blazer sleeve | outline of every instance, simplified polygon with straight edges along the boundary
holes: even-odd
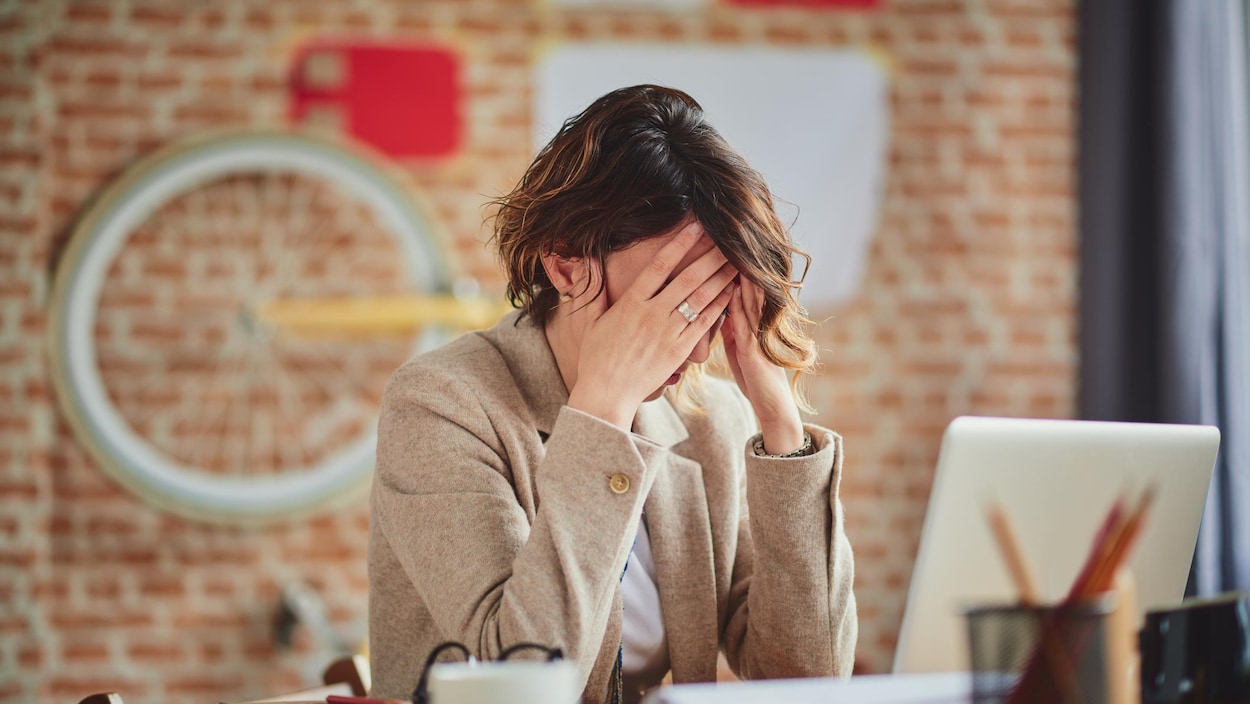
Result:
[[[533,471],[539,500],[532,523],[516,498],[507,454],[478,395],[452,379],[425,379],[390,385],[382,403],[373,505],[374,517],[418,593],[426,603],[443,636],[465,643],[477,658],[496,658],[503,648],[525,641],[561,647],[579,667],[583,689],[602,646],[614,595],[635,536],[642,505],[655,473],[653,458],[659,447],[594,417],[564,406],[557,416],[542,459]],[[629,479],[628,491],[613,491],[610,478],[618,473]]]
[[[804,457],[782,459],[755,456],[753,446],[757,434],[747,442],[738,538],[726,617],[721,638],[723,650],[733,672],[746,679],[822,676],[851,676],[858,630],[856,603],[853,591],[854,567],[852,551],[843,527],[843,513],[838,491],[842,465],[842,440],[837,434],[810,423],[803,428],[811,434],[816,452]]]

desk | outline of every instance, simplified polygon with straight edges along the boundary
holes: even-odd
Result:
[[[829,678],[778,680],[711,684],[695,684],[666,687],[652,693],[644,700],[644,704],[824,704],[837,703],[870,704],[965,704],[971,700],[971,677],[967,672],[911,675],[879,675],[855,677],[848,680]]]

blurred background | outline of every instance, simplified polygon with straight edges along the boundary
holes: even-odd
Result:
[[[1244,330],[1246,257],[1244,94],[1244,18],[1239,3],[1106,2],[1078,10],[1074,0],[11,0],[0,8],[0,701],[74,701],[91,691],[122,691],[128,703],[237,700],[311,685],[332,656],[357,649],[365,639],[368,451],[377,403],[389,372],[412,353],[499,313],[504,285],[487,242],[485,201],[510,190],[557,123],[611,87],[646,81],[676,85],[703,102],[713,123],[768,177],[799,240],[816,259],[803,299],[819,324],[822,367],[808,387],[820,421],[847,438],[841,491],[856,559],[860,630],[857,671],[888,673],[943,428],[958,414],[1215,422],[1226,431],[1216,530],[1203,530],[1211,590],[1247,586],[1246,566],[1228,557],[1246,504]],[[289,138],[294,129],[317,129],[319,137]]]

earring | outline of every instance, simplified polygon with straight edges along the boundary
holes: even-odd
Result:
[[[570,293],[565,292],[560,294],[559,299],[559,303],[562,304],[566,302],[571,301],[573,297]]]

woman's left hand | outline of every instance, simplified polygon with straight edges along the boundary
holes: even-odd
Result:
[[[799,449],[804,439],[801,421],[785,370],[768,360],[761,351],[757,334],[764,301],[762,293],[750,280],[740,276],[730,300],[727,319],[721,329],[727,359],[737,384],[754,408],[763,436],[765,451],[770,454],[782,455]]]

